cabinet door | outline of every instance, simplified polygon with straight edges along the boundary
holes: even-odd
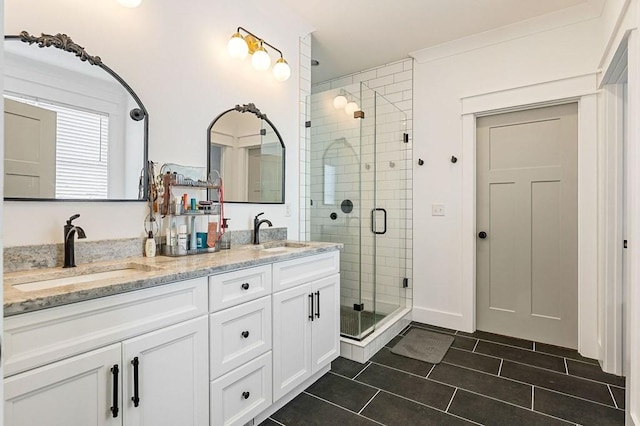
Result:
[[[124,424],[153,426],[162,425],[208,425],[208,321],[206,315],[175,325],[171,326],[124,341],[122,346],[123,370],[123,384]],[[137,359],[137,393],[135,392],[136,368],[134,364]],[[138,407],[132,400],[138,397]]]
[[[314,374],[339,356],[340,348],[340,340],[339,293],[340,275],[338,274],[316,281],[312,283],[312,289],[314,296],[314,320],[312,323],[312,374]]]
[[[311,304],[311,284],[306,284],[273,294],[273,396],[274,402],[300,384],[311,375],[311,321],[309,317]]]
[[[112,371],[113,365],[118,365],[118,370],[122,371],[121,358],[121,344],[116,344],[60,361],[6,378],[4,382],[5,390],[5,426],[41,425],[56,426],[65,426],[120,425],[122,417],[122,394],[117,388],[117,407],[120,407],[115,419],[111,410],[114,405],[114,380]],[[119,371],[118,382],[122,378]]]

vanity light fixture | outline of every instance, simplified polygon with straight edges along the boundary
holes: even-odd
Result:
[[[354,112],[358,111],[359,108],[356,102],[352,101],[349,101],[345,107],[345,113],[349,116],[353,116]]]
[[[117,2],[121,5],[125,7],[132,8],[138,7],[141,4],[142,0],[117,0]]]
[[[342,109],[345,108],[348,102],[345,92],[341,89],[338,95],[334,98],[333,103],[334,108],[338,109]]]
[[[276,62],[272,71],[276,80],[282,82],[287,80],[291,74],[291,70],[281,51],[272,45],[242,27],[238,27],[236,32],[232,36],[227,45],[228,51],[231,57],[238,59],[245,59],[249,53],[252,55],[251,61],[254,68],[259,71],[267,70],[271,64],[271,58],[264,46],[265,44],[280,54],[280,58]],[[243,31],[246,35],[242,35]]]

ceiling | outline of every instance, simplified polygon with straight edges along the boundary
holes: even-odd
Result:
[[[590,1],[587,0],[392,0],[281,0],[316,29],[312,35],[312,57],[320,62],[319,66],[312,68],[312,82],[317,83],[409,57],[409,53],[474,34],[493,29]]]

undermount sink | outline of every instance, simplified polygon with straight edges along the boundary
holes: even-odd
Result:
[[[285,241],[274,241],[261,244],[254,248],[263,252],[269,253],[273,253],[286,252],[292,249],[304,248],[309,246],[309,244],[301,242]]]
[[[54,288],[67,285],[86,283],[102,280],[115,278],[143,276],[151,271],[160,269],[154,266],[127,262],[129,263],[123,263],[90,267],[90,269],[63,269],[45,272],[37,272],[30,274],[9,278],[5,278],[5,283],[9,284],[14,288],[23,292],[43,290]]]

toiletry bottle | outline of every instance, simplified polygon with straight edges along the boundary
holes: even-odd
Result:
[[[156,253],[156,243],[152,231],[149,231],[147,241],[146,239],[145,246],[145,253],[146,257],[155,257]]]
[[[190,250],[195,250],[197,249],[197,245],[196,224],[196,218],[195,216],[191,216],[190,227],[190,237],[189,246]]]
[[[229,228],[228,222],[231,218],[223,218],[222,220],[222,224],[221,226],[223,234],[221,238],[220,244],[220,248],[224,250],[232,248],[231,247],[231,237],[229,233],[228,232],[228,226]]]
[[[178,229],[178,233],[177,240],[179,249],[185,250],[186,251],[188,247],[187,244],[188,240],[187,233],[187,225],[185,224],[181,224]]]

